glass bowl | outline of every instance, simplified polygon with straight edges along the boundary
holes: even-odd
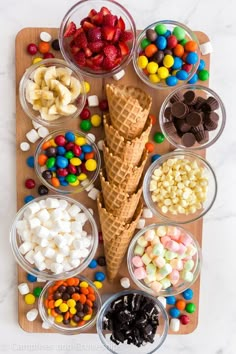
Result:
[[[80,70],[80,72],[87,76],[96,77],[110,77],[122,70],[129,64],[133,55],[136,41],[136,29],[134,21],[131,15],[122,5],[117,2],[108,0],[82,0],[71,7],[64,17],[61,24],[59,34],[59,40],[61,52],[66,61],[72,66]],[[91,27],[96,26],[101,26],[101,22],[104,19],[100,15],[101,8],[105,9],[105,13],[107,13],[107,9],[111,11],[111,14],[117,16],[118,20],[121,16],[123,20],[118,26],[117,20],[115,23],[115,27],[112,22],[108,27],[112,26],[111,31],[113,34],[106,35],[105,39],[108,44],[113,44],[113,40],[109,40],[116,37],[118,32],[113,33],[116,26],[123,30],[125,24],[125,30],[130,32],[133,38],[132,40],[128,40],[122,48],[118,47],[118,55],[121,49],[124,55],[121,57],[118,56],[113,60],[117,62],[112,65],[106,61],[106,66],[104,65],[103,50],[103,46],[101,43],[101,48],[94,51],[91,46],[90,37],[89,40],[89,45],[92,50],[93,51],[88,53],[88,48],[78,53],[79,49],[77,45],[78,39],[75,38],[79,31],[74,36],[66,37],[64,35],[72,21],[78,29],[82,20],[86,19],[86,26]],[[100,36],[100,42],[104,40],[104,35]],[[85,30],[86,37],[90,28]],[[96,15],[98,17],[95,21],[92,17]],[[84,58],[84,52],[86,52],[87,57]],[[100,67],[105,66],[105,69]],[[115,47],[117,44],[116,40]]]
[[[21,267],[28,273],[35,275],[35,276],[44,280],[55,280],[63,278],[73,277],[83,271],[88,265],[94,257],[98,246],[98,232],[96,223],[92,215],[85,206],[77,201],[65,196],[55,195],[50,195],[37,198],[28,203],[19,210],[16,215],[11,227],[10,234],[10,241],[13,254],[16,260]],[[18,232],[16,228],[19,228],[19,222],[23,220],[24,216],[28,214],[27,212],[29,207],[35,206],[35,203],[41,203],[41,210],[45,209],[45,203],[48,198],[53,198],[59,200],[63,206],[63,201],[76,206],[84,213],[88,220],[84,223],[83,230],[87,232],[88,235],[91,235],[91,244],[89,248],[89,253],[82,261],[78,266],[75,266],[67,271],[64,268],[63,271],[59,273],[53,273],[50,269],[39,270],[35,267],[35,263],[31,256],[26,259],[20,250],[21,245],[28,239],[23,233],[26,228],[28,229],[28,225],[22,227],[22,232]],[[50,238],[52,239],[59,234],[52,232]],[[38,243],[35,243],[34,246],[36,248]],[[32,247],[28,250],[31,252]],[[46,259],[50,258],[49,257],[43,257]],[[35,251],[38,252],[39,248]],[[50,226],[44,224],[48,227]],[[56,209],[59,210],[60,208]]]
[[[132,240],[129,246],[127,257],[127,262],[129,273],[132,279],[137,286],[142,290],[155,296],[174,296],[184,291],[188,288],[192,286],[197,279],[199,275],[201,267],[202,259],[201,250],[199,245],[195,237],[187,230],[175,224],[163,224],[153,224],[146,227],[138,232]],[[156,236],[161,235],[157,240],[158,244],[162,244],[164,246],[162,255],[160,256],[165,259],[165,251],[168,251],[168,245],[166,248],[166,240],[163,239],[164,236],[169,236],[170,239],[173,234],[173,240],[178,243],[179,243],[181,237],[187,235],[187,242],[194,247],[196,253],[190,258],[195,262],[192,266],[191,272],[189,280],[185,280],[181,279],[181,275],[182,267],[188,259],[188,257],[185,253],[177,255],[172,259],[178,260],[178,270],[180,274],[180,278],[177,283],[173,284],[166,288],[162,288],[160,291],[156,291],[150,287],[151,281],[140,280],[136,277],[134,272],[136,268],[133,263],[132,260],[135,255],[135,248],[138,244],[137,241],[142,237],[153,235],[154,234],[156,238]],[[145,249],[149,246],[155,246],[155,237],[153,241],[149,241]],[[156,266],[159,271],[162,265],[160,263],[160,267]],[[171,254],[169,258],[173,258]],[[168,262],[172,264],[172,260]],[[158,227],[160,231],[158,234]],[[184,244],[180,242],[181,246]],[[155,257],[153,255],[152,261]],[[144,240],[142,238],[140,241]],[[181,253],[185,250],[183,249]],[[175,266],[175,263],[172,265]]]
[[[40,124],[46,126],[57,126],[66,124],[79,115],[85,105],[86,97],[84,86],[84,81],[80,73],[63,60],[54,58],[52,59],[45,59],[29,67],[25,72],[21,79],[19,86],[19,97],[22,108],[28,117]],[[47,89],[47,93],[52,96],[52,100],[49,95],[47,99],[39,95],[38,91],[46,87]],[[44,76],[44,68],[51,68],[46,77],[47,83],[42,79]],[[54,78],[57,82],[52,89],[48,86]],[[65,73],[65,71],[75,79],[72,85],[70,78]],[[57,92],[57,97],[63,97],[63,100],[55,100],[55,92]],[[72,93],[70,104],[68,104],[70,97],[67,92]],[[48,114],[47,108],[50,108],[52,113]],[[58,113],[58,109],[63,109],[63,113]],[[52,67],[55,67],[57,71],[56,74]],[[32,103],[32,97],[34,98],[34,106]],[[42,101],[45,106],[41,107]],[[42,108],[42,113],[38,110]],[[34,96],[29,97],[30,93]],[[46,91],[43,90],[44,96]],[[43,87],[44,82],[46,86]],[[62,102],[64,104],[62,108]],[[60,106],[61,108],[55,108]]]
[[[209,163],[202,157],[190,151],[184,150],[179,150],[162,155],[159,159],[152,163],[146,172],[143,183],[143,189],[144,199],[146,204],[158,218],[167,222],[171,222],[179,224],[184,224],[196,221],[207,213],[213,205],[215,201],[217,193],[217,182],[215,174]],[[172,167],[173,163],[183,164],[182,160],[188,162],[189,167]],[[155,180],[151,187],[152,191],[150,191],[150,185],[153,175]],[[152,196],[154,191],[158,198]],[[163,205],[165,199],[169,201]],[[162,183],[157,187],[157,183]],[[162,170],[164,163],[164,172]],[[172,188],[173,185],[178,188]]]
[[[97,322],[97,332],[101,341],[106,349],[111,353],[116,354],[139,354],[137,353],[150,354],[155,353],[163,344],[167,336],[169,326],[168,323],[168,316],[163,306],[159,300],[144,292],[139,290],[127,290],[115,294],[108,299],[103,305],[98,315]],[[104,324],[104,318],[107,314],[112,308],[113,302],[122,297],[126,296],[130,296],[135,295],[143,296],[143,298],[153,302],[155,307],[159,313],[159,325],[157,328],[153,343],[148,343],[139,347],[138,347],[133,344],[129,345],[126,343],[121,343],[117,345],[110,339],[111,335],[111,330],[104,329],[103,322]]]
[[[46,284],[43,289],[40,295],[38,305],[40,315],[42,320],[52,329],[59,333],[72,335],[73,334],[78,334],[84,331],[86,331],[90,328],[94,326],[97,318],[97,315],[101,307],[101,299],[98,291],[94,284],[87,278],[81,275],[74,278],[81,280],[80,281],[86,282],[93,290],[95,297],[93,311],[91,319],[86,321],[84,324],[78,326],[73,320],[73,325],[69,324],[65,324],[62,322],[57,322],[53,320],[56,318],[51,315],[53,314],[48,313],[48,309],[46,306],[45,302],[48,296],[50,296],[50,288],[57,286],[55,281],[51,281]],[[59,281],[63,286],[63,282],[69,281],[66,279]],[[66,315],[64,314],[63,318]]]
[[[176,147],[182,149],[197,150],[206,148],[214,144],[221,135],[225,127],[226,115],[224,104],[218,95],[212,90],[206,87],[199,85],[184,85],[186,86],[179,87],[169,94],[163,103],[160,110],[159,119],[160,126],[163,133],[169,142]],[[188,103],[187,105],[189,112],[186,116],[191,115],[192,112],[200,114],[202,121],[197,127],[191,127],[186,121],[189,117],[182,119],[174,118],[171,114],[171,108],[174,102],[183,102]],[[189,140],[188,143],[193,146],[187,146],[183,145],[182,137],[184,133],[195,133],[195,140],[193,136],[193,141]],[[207,99],[214,102],[216,109],[209,111],[210,107],[206,104],[204,105]],[[209,120],[213,127],[208,127],[208,130],[204,128],[204,122],[208,120],[212,116],[213,120]],[[190,103],[184,99],[184,94],[190,98]],[[169,123],[173,121],[173,125]]]
[[[90,139],[88,135],[83,133],[79,131],[62,130],[58,130],[52,132],[41,141],[38,145],[35,152],[35,170],[38,177],[42,183],[54,192],[65,194],[70,194],[79,193],[89,188],[97,178],[100,170],[101,162],[100,154],[96,144]],[[80,183],[76,186],[74,183],[70,183],[66,182],[65,177],[62,176],[58,177],[58,167],[59,166],[55,167],[56,163],[53,167],[48,169],[45,164],[42,167],[39,163],[40,155],[45,155],[44,144],[51,140],[51,139],[55,139],[58,135],[64,135],[69,132],[72,132],[76,136],[82,137],[86,139],[86,145],[91,145],[95,154],[93,158],[96,162],[96,169],[93,171],[86,171],[78,166],[78,172],[75,173],[77,179]],[[45,179],[42,173],[46,170],[50,170],[53,174],[55,172],[60,185],[52,184],[52,179]],[[81,172],[86,173],[87,177],[86,179],[79,179],[80,174]],[[56,146],[57,152],[58,155],[58,147],[55,143],[53,146]],[[69,174],[73,174],[73,171],[69,171]],[[76,155],[72,157],[81,157]],[[83,166],[83,163],[80,165]]]
[[[200,61],[200,51],[199,42],[197,36],[188,27],[181,23],[175,21],[169,20],[163,20],[161,21],[155,22],[150,25],[143,30],[139,35],[137,39],[134,56],[133,57],[133,64],[136,72],[140,79],[146,84],[150,87],[156,89],[170,89],[177,85],[178,86],[185,84],[191,79],[196,72],[198,68]],[[168,29],[172,33],[175,27],[180,27],[185,33],[185,39],[189,41],[194,41],[196,44],[197,61],[190,67],[188,67],[188,75],[186,74],[187,77],[183,77],[176,82],[168,85],[166,82],[166,79],[162,78],[157,81],[156,76],[152,76],[152,82],[149,78],[149,74],[146,70],[147,61],[142,68],[138,65],[138,59],[140,55],[145,55],[145,45],[154,43],[150,41],[143,45],[143,49],[141,46],[142,41],[146,39],[146,31],[154,30],[156,27],[161,25],[165,25],[168,32]],[[162,57],[155,58],[155,53],[150,58],[150,52],[148,62],[155,62],[159,63],[157,69],[162,66],[163,68],[163,61]],[[175,63],[176,71],[173,75],[175,77],[178,70],[181,69],[181,65]],[[156,74],[157,72],[154,67],[150,70],[152,74]],[[181,64],[186,63],[183,59]],[[168,34],[163,34],[161,37],[166,37],[164,36]],[[169,54],[173,54],[167,52],[163,55]],[[167,47],[161,51],[162,52],[167,49]],[[169,67],[170,64],[165,64]],[[180,44],[181,40],[177,42]],[[157,53],[161,52],[160,51],[159,49]],[[179,58],[181,56],[178,54]],[[163,46],[166,44],[162,44]],[[175,57],[178,55],[173,56]]]

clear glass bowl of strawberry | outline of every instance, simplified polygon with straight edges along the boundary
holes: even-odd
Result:
[[[114,75],[128,65],[132,57],[134,51],[136,39],[136,28],[133,18],[125,8],[117,2],[108,0],[82,0],[73,6],[67,13],[63,19],[60,27],[59,38],[61,51],[65,60],[73,66],[75,66],[85,75],[95,77],[108,77]]]

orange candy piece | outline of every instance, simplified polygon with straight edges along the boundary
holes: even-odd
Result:
[[[90,301],[94,302],[96,298],[94,294],[88,294],[87,299],[92,300]]]
[[[152,57],[158,50],[157,46],[153,44],[149,44],[146,48],[145,46],[145,55],[148,57]]]
[[[43,42],[43,41],[39,43],[38,48],[39,52],[42,54],[48,53],[50,50],[50,44],[47,42]]]
[[[93,152],[87,153],[85,154],[85,158],[86,160],[91,159],[93,159],[95,155],[95,154],[94,150]]]
[[[86,302],[87,305],[92,308],[93,306],[93,302],[87,299]]]
[[[50,141],[46,141],[42,146],[42,150],[46,150],[47,148],[51,147],[51,142]]]
[[[86,295],[90,294],[89,293],[89,290],[86,288],[80,288],[80,293]]]
[[[67,279],[66,283],[70,286],[74,286],[75,284],[75,279],[74,278],[71,278]]]
[[[87,299],[85,295],[84,294],[80,294],[80,302],[81,304],[85,304]]]
[[[197,43],[194,41],[191,40],[187,42],[184,47],[185,51],[191,52],[189,51],[193,52],[197,51]]]
[[[46,155],[42,154],[41,153],[38,157],[38,163],[40,166],[44,166],[45,165],[48,158]]]
[[[154,144],[150,142],[147,142],[145,145],[146,150],[150,153],[152,153],[154,150]]]
[[[149,114],[149,118],[151,119],[151,124],[154,125],[156,124],[157,119],[155,115],[151,114]]]
[[[52,177],[51,182],[53,186],[57,188],[58,187],[60,186],[60,182],[58,178],[54,177]]]
[[[86,289],[88,289],[90,294],[94,294],[95,293],[94,289],[90,286],[88,286],[88,288]]]
[[[183,300],[179,300],[175,303],[177,304],[175,305],[177,309],[179,309],[181,311],[185,310],[186,304],[187,303]]]
[[[182,57],[184,53],[184,48],[181,44],[177,44],[175,48],[174,47],[173,51],[175,55],[175,56],[180,57]]]
[[[78,301],[80,300],[80,294],[76,293],[73,293],[75,294],[71,294],[73,295],[71,296],[73,300]]]

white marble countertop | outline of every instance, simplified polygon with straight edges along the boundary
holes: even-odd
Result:
[[[203,254],[204,260],[201,279],[200,314],[198,329],[192,334],[185,336],[169,336],[164,346],[160,349],[159,353],[172,354],[234,354],[236,350],[236,287],[234,282],[235,258],[235,250],[236,244],[234,231],[236,226],[235,200],[236,196],[235,178],[236,174],[236,137],[236,121],[232,103],[235,99],[235,92],[232,78],[236,53],[236,30],[235,13],[233,9],[233,1],[207,0],[157,1],[153,0],[145,1],[124,0],[120,1],[132,14],[139,29],[157,20],[166,19],[174,19],[184,23],[196,30],[201,30],[207,33],[211,39],[214,49],[212,56],[210,85],[222,98],[227,108],[227,125],[222,137],[206,154],[216,172],[219,184],[218,196],[215,205],[204,220],[203,245]],[[14,43],[17,32],[24,27],[58,27],[64,14],[75,1],[63,0],[0,0],[0,21],[1,25],[0,38],[0,155],[1,176],[0,195],[1,244],[0,251],[0,322],[1,326],[0,345],[0,353],[61,353],[73,354],[77,353],[90,354],[108,353],[100,343],[97,335],[65,336],[61,335],[29,334],[22,331],[17,322],[17,295],[16,266],[11,253],[8,240],[8,230],[16,209],[15,172],[15,86]]]

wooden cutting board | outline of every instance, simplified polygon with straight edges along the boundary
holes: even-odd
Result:
[[[26,69],[31,65],[32,57],[27,53],[26,48],[29,43],[39,43],[39,35],[41,31],[46,31],[50,33],[54,40],[58,35],[58,29],[54,28],[24,28],[17,34],[15,46],[16,84],[16,165],[17,209],[20,209],[24,204],[24,198],[29,192],[24,186],[24,183],[27,178],[34,178],[39,186],[39,182],[33,169],[29,168],[26,163],[26,158],[34,154],[37,144],[31,144],[31,148],[29,152],[22,152],[19,147],[20,143],[26,140],[25,134],[32,128],[31,120],[26,116],[21,107],[19,99],[19,82]],[[119,82],[119,84],[130,84],[141,88],[147,91],[153,98],[153,103],[151,113],[158,117],[161,104],[169,92],[169,90],[156,90],[149,88],[139,79],[134,70],[132,63],[125,69],[126,75]],[[51,330],[44,330],[41,325],[42,323],[39,317],[33,322],[28,322],[25,315],[34,306],[26,305],[24,301],[23,296],[18,293],[18,320],[20,325],[23,330],[33,333],[52,332]],[[191,321],[189,325],[185,326],[182,325],[178,334],[187,334],[193,332],[196,328],[198,324],[199,310],[200,276],[192,288],[195,294],[193,300],[197,307],[196,313],[190,315]],[[123,290],[119,282],[120,277],[128,276],[126,261],[124,261],[116,281],[112,284],[105,280],[101,292],[103,300],[113,293]],[[84,78],[90,83],[91,87],[90,94],[96,94],[100,99],[105,98],[105,85],[109,82],[114,82],[114,79],[100,79]],[[87,197],[87,192],[71,196],[83,203],[87,207],[94,209],[94,216],[97,222],[99,231],[100,227],[97,210],[96,202]],[[202,219],[186,226],[196,237],[200,245],[202,244]],[[161,144],[155,144],[155,149],[154,153],[163,154],[175,149],[166,141]],[[18,283],[26,282],[26,275],[25,271],[18,267]],[[96,135],[97,141],[104,136],[103,128],[94,128],[90,131]],[[196,32],[200,44],[209,41],[208,37],[203,32]],[[93,281],[95,271],[88,268],[82,273]],[[80,119],[75,119],[72,123],[68,124],[67,129],[78,129]],[[153,128],[149,139],[152,140],[153,134],[160,130],[158,123]],[[209,69],[210,56],[208,55],[203,57],[206,63],[206,68]],[[103,247],[100,243],[96,256],[103,255]],[[38,285],[43,287],[44,283],[33,283],[29,284],[31,290]],[[148,224],[158,222],[158,218],[148,219]],[[52,50],[56,58],[61,58],[60,51],[59,53]],[[97,331],[95,327],[88,331],[93,334]],[[29,191],[37,197],[36,189]],[[98,267],[96,270],[104,271],[104,268]],[[150,156],[146,167],[150,166]],[[94,108],[93,111],[99,113],[99,110]],[[206,152],[200,152],[203,156]],[[207,86],[208,82],[202,83]],[[135,288],[133,282],[131,287]]]

